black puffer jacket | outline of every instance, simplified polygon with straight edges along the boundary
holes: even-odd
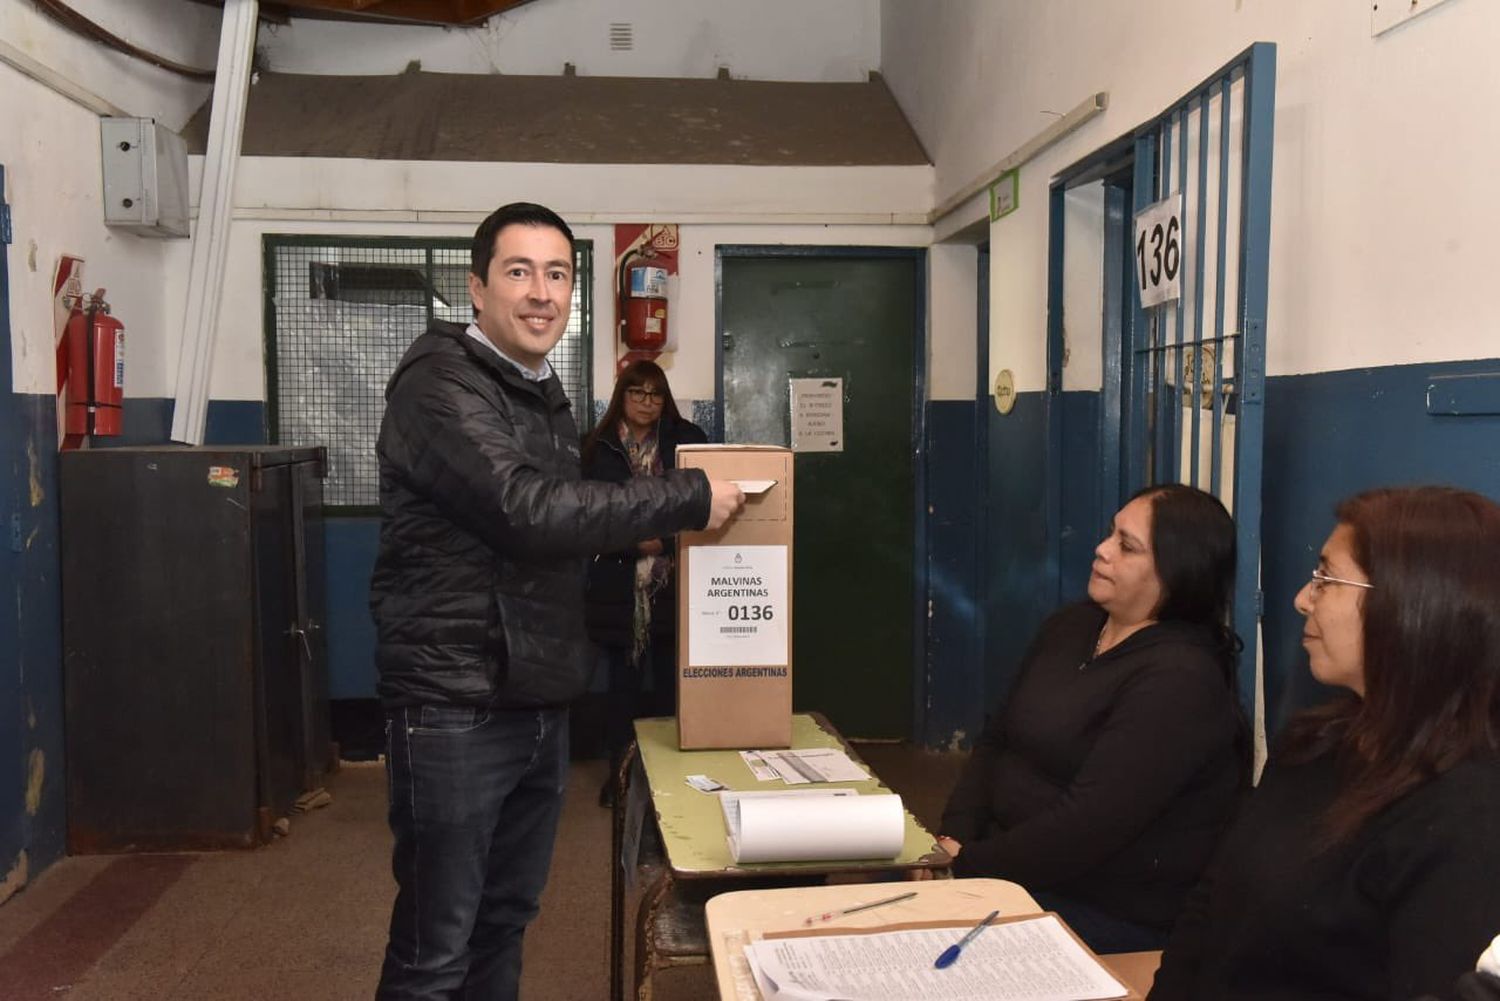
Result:
[[[590,563],[587,590],[587,621],[590,638],[604,645],[626,648],[632,646],[635,601],[634,584],[638,550],[632,547],[599,555]],[[583,473],[586,478],[619,483],[628,482],[632,477],[629,461],[617,433],[605,432],[600,434],[592,451],[586,458]],[[680,445],[705,443],[708,437],[699,426],[689,421],[663,417],[658,425],[658,447],[664,471],[675,469],[675,449]],[[675,571],[667,584],[653,595],[651,629],[653,637],[675,636],[676,610]],[[664,553],[675,558],[673,538],[663,538]]]
[[[584,691],[588,670],[583,597],[585,557],[706,524],[711,501],[707,478],[699,471],[681,471],[620,485],[581,481],[577,430],[566,395],[556,377],[534,383],[467,334],[462,325],[437,321],[407,351],[388,384],[378,447],[382,516],[380,548],[372,581],[371,606],[377,630],[378,693],[387,706],[435,703],[528,707],[566,703]]]

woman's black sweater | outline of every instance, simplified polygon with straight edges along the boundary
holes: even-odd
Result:
[[[633,644],[634,584],[638,549],[599,554],[589,566],[586,600],[586,616],[590,640],[608,646],[628,648]],[[616,430],[605,429],[599,435],[583,464],[583,478],[624,483],[632,478],[630,464]],[[706,433],[694,422],[663,417],[658,424],[658,448],[664,471],[675,469],[675,452],[678,445],[701,444],[707,441]],[[676,615],[675,573],[667,584],[652,597],[651,633],[658,638],[675,635]],[[674,539],[663,539],[664,555],[673,556]]]
[[[1166,930],[1210,858],[1243,786],[1243,726],[1222,670],[1223,656],[1210,629],[1183,623],[1159,623],[1142,629],[1095,659],[1093,653],[1106,614],[1097,605],[1086,603],[1064,608],[1044,623],[1028,652],[1009,702],[992,716],[952,794],[942,820],[942,833],[963,844],[954,867],[958,875],[999,877],[1089,903],[1119,918]]]
[[[1320,847],[1320,819],[1338,792],[1340,777],[1332,753],[1298,766],[1272,763],[1227,837],[1202,884],[1195,890],[1165,952],[1150,1001],[1341,999],[1408,1000],[1423,994],[1446,999],[1459,996],[1458,982],[1500,930],[1500,754],[1490,753],[1452,767],[1386,808],[1348,841],[1331,849]]]

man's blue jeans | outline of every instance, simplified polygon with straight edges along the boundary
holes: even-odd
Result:
[[[550,864],[568,766],[568,710],[509,710],[426,704],[388,712],[386,757],[389,782],[389,822],[395,838],[393,868],[398,887],[377,1000],[450,999],[513,1001],[518,997],[524,929],[536,914]]]

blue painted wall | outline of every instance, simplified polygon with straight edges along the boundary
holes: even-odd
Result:
[[[8,593],[0,613],[0,701],[5,717],[0,722],[0,766],[7,777],[0,800],[0,900],[63,854],[65,814],[61,672],[55,402],[53,397],[8,393],[2,415],[5,431],[0,441],[0,459],[5,465],[5,544],[0,574]]]
[[[930,746],[969,746],[983,718],[975,709],[985,703],[984,636],[979,624],[983,622],[986,583],[981,577],[983,562],[980,556],[986,517],[982,489],[986,468],[980,450],[979,420],[983,418],[972,401],[930,402],[926,422],[927,504],[927,576],[929,591],[925,661],[926,712],[913,714],[926,722],[920,740]]]
[[[1500,501],[1500,416],[1440,417],[1426,413],[1426,390],[1431,378],[1500,371],[1500,357],[1481,361],[1404,365],[1267,379],[1262,583],[1266,598],[1264,632],[1269,728],[1280,726],[1291,712],[1322,699],[1324,690],[1308,675],[1300,640],[1302,621],[1290,604],[1316,562],[1316,555],[1332,526],[1334,504],[1343,497],[1376,486],[1443,482],[1472,489]]]
[[[988,481],[990,494],[986,577],[988,597],[985,609],[985,695],[978,715],[991,711],[1009,691],[1017,665],[1039,624],[1055,607],[1054,597],[1042,586],[1048,562],[1053,556],[1046,537],[1044,512],[1046,443],[1044,393],[1018,393],[1011,413],[1001,416],[988,396],[981,408],[989,422]]]
[[[927,509],[929,598],[927,657],[927,728],[918,738],[930,746],[968,747],[981,728],[985,717],[1008,692],[1015,670],[1037,625],[1063,600],[1083,595],[1101,521],[1097,459],[1099,434],[1098,393],[1067,392],[1061,397],[1063,491],[1059,593],[1050,592],[1044,578],[1048,556],[1043,511],[1045,476],[1045,395],[1036,392],[1018,394],[1015,408],[1007,416],[997,413],[991,396],[980,402],[936,401],[929,404],[927,441],[928,495]],[[987,456],[975,447],[988,436]]]
[[[0,902],[7,898],[63,853],[65,813],[61,674],[55,398],[15,393],[9,316],[10,302],[8,262],[9,210],[4,203],[5,171],[0,165],[0,214],[4,215],[0,243],[0,534],[0,680],[0,806]]]
[[[15,555],[17,638],[16,652],[24,757],[19,771],[26,794],[23,834],[29,869],[33,876],[65,853],[65,808],[59,530],[59,502],[57,493],[56,412],[55,397],[16,393],[13,398],[17,451],[12,455],[21,495],[15,509],[20,515],[20,552]]]
[[[374,517],[325,518],[325,560],[330,697],[334,699],[374,698],[376,679],[374,662],[375,632],[369,609],[369,583],[378,550],[380,521]]]
[[[1371,486],[1447,482],[1500,498],[1500,415],[1432,416],[1426,410],[1426,389],[1434,379],[1500,372],[1500,358],[1466,362],[1419,364],[1267,379],[1262,574],[1267,609],[1263,626],[1268,731],[1274,734],[1291,714],[1326,697],[1326,691],[1309,677],[1300,641],[1302,621],[1291,606],[1331,526],[1336,501]],[[928,665],[931,727],[921,736],[928,744],[946,744],[956,731],[972,732],[1008,691],[1018,662],[1035,628],[1060,600],[1044,586],[1055,543],[1044,538],[1044,394],[1021,393],[1010,416],[998,415],[991,401],[932,403],[929,413],[929,566],[931,570]],[[1061,405],[1063,490],[1059,579],[1061,601],[1082,594],[1092,549],[1114,500],[1098,497],[1098,393],[1065,393]],[[974,480],[973,425],[980,418],[989,422],[987,482],[989,510],[977,513],[964,494]]]
[[[205,416],[205,443],[217,445],[244,444],[262,444],[266,442],[265,405],[258,401],[211,401],[207,405]],[[123,409],[123,434],[114,440],[100,439],[102,447],[164,444],[170,441],[173,400],[166,398],[126,398]]]

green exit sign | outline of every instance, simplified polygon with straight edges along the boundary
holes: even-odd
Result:
[[[1015,211],[1019,204],[1019,167],[1006,172],[999,177],[990,188],[990,220],[995,221]]]

